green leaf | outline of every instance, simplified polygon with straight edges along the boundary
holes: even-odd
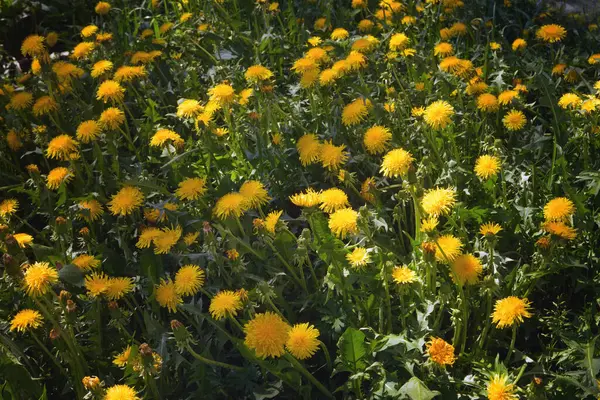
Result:
[[[437,391],[433,391],[429,390],[421,380],[416,377],[412,377],[409,381],[404,384],[400,389],[400,393],[407,395],[411,400],[430,400],[437,396],[441,394],[441,393]]]
[[[59,277],[61,281],[65,282],[78,287],[82,287],[84,284],[84,276],[79,268],[72,264],[67,264],[62,267],[59,272]]]
[[[348,328],[340,338],[338,342],[339,354],[340,354],[337,361],[342,363],[344,367],[348,368],[350,371],[355,373],[365,369],[366,364],[363,358],[366,354],[365,334],[359,330],[352,328]]]

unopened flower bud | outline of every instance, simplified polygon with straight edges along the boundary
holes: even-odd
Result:
[[[118,302],[116,301],[109,301],[108,304],[108,308],[112,310],[115,310],[119,308]]]
[[[49,333],[49,338],[52,340],[56,340],[60,335],[59,331],[57,329],[53,328]]]
[[[143,356],[151,356],[152,354],[152,348],[146,343],[142,343],[139,347],[140,354]]]
[[[75,312],[77,308],[77,305],[70,299],[66,301],[66,310],[70,313]]]
[[[64,225],[67,221],[64,217],[60,216],[58,217],[56,217],[55,222],[58,225]]]
[[[96,376],[87,376],[82,379],[82,382],[84,386],[87,390],[93,390],[99,387],[100,385],[100,379]]]

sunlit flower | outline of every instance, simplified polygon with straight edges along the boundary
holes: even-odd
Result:
[[[217,293],[212,299],[209,308],[209,312],[214,319],[219,320],[229,316],[234,317],[238,314],[238,311],[242,309],[243,305],[236,291],[225,290]]]
[[[273,73],[267,68],[261,65],[253,65],[246,70],[245,74],[245,78],[248,82],[252,83],[256,83],[267,80],[273,77]]]
[[[105,294],[108,299],[112,301],[121,299],[122,298],[133,290],[133,279],[129,277],[117,277],[115,278],[111,277],[108,281],[108,285]]]
[[[102,295],[107,291],[109,283],[109,277],[104,274],[105,273],[99,272],[100,273],[95,272],[90,275],[86,276],[85,281],[85,287],[87,291],[88,296],[93,297],[98,297]]]
[[[95,78],[97,78],[111,71],[113,67],[113,63],[111,61],[107,60],[103,60],[96,62],[93,66],[91,72],[91,76]]]
[[[410,39],[403,33],[397,33],[393,35],[390,37],[389,48],[392,51],[397,51],[402,50],[406,48],[410,42]]]
[[[161,278],[160,284],[155,287],[154,293],[154,297],[161,307],[167,308],[172,313],[176,312],[177,305],[183,302],[181,298],[178,294],[176,288],[175,283],[169,279],[167,280]]]
[[[126,366],[131,355],[131,350],[132,350],[131,346],[127,346],[123,351],[115,356],[113,360],[113,364],[117,366],[122,367]]]
[[[98,31],[98,27],[95,25],[89,25],[81,29],[81,35],[83,38],[87,38],[93,35]]]
[[[73,177],[73,173],[68,169],[64,167],[58,167],[53,169],[48,173],[47,178],[47,187],[52,190],[58,189],[62,183],[68,183]]]
[[[235,91],[231,85],[225,84],[219,84],[209,90],[210,100],[217,102],[219,105],[224,106],[231,104],[235,99]]]
[[[421,200],[421,204],[425,213],[435,216],[446,215],[449,213],[456,202],[456,192],[450,188],[435,188],[427,191]]]
[[[435,257],[438,262],[446,263],[450,263],[454,261],[461,253],[463,245],[460,239],[452,235],[448,234],[439,237],[436,244]]]
[[[355,247],[352,252],[348,253],[346,256],[346,258],[352,267],[356,269],[363,269],[367,264],[371,262],[371,260],[367,249],[362,247]]]
[[[481,224],[479,232],[482,236],[487,237],[492,237],[498,234],[502,229],[500,225],[492,222],[490,223]]]
[[[15,199],[4,199],[0,204],[0,215],[1,217],[5,217],[13,214],[17,211],[19,202]]]
[[[299,154],[300,160],[303,166],[309,165],[318,161],[321,148],[321,144],[316,135],[312,134],[306,134],[299,138],[296,144],[296,147]]]
[[[347,160],[349,156],[345,150],[346,146],[342,145],[337,146],[332,143],[332,141],[327,141],[320,146],[320,151],[319,158],[323,167],[331,171],[334,171],[340,168]]]
[[[109,101],[118,103],[123,101],[124,97],[125,90],[118,82],[111,80],[107,80],[102,82],[98,88],[96,98],[103,101],[105,103],[109,102]]]
[[[342,122],[345,126],[349,126],[357,124],[361,122],[368,114],[370,105],[370,101],[362,98],[357,98],[352,102],[346,105],[343,110],[342,115]]]
[[[110,210],[113,215],[125,216],[130,214],[142,205],[144,198],[142,191],[136,187],[130,186],[124,186],[117,194],[113,195],[111,200],[108,204]]]
[[[103,111],[100,116],[99,121],[100,126],[105,129],[114,130],[116,129],[125,122],[125,116],[123,112],[119,109],[114,107],[110,107]]]
[[[395,266],[392,272],[392,277],[395,283],[400,285],[404,285],[412,283],[416,281],[417,279],[416,273],[407,266]]]
[[[312,207],[316,206],[322,202],[320,196],[321,192],[316,191],[309,187],[305,192],[295,194],[289,197],[291,202],[295,205],[299,207]]]
[[[478,157],[475,164],[474,171],[477,176],[482,179],[488,179],[497,175],[497,174],[500,169],[501,162],[499,158],[495,156],[489,155],[485,155]]]
[[[28,92],[21,92],[14,94],[11,98],[7,108],[18,111],[22,111],[30,107],[33,103],[33,95]]]
[[[239,190],[239,193],[246,198],[246,202],[245,206],[248,208],[257,208],[269,202],[270,198],[267,191],[262,183],[258,181],[254,180],[250,180],[243,183]]]
[[[65,61],[59,60],[54,63],[52,67],[53,72],[55,73],[59,81],[64,84],[68,82],[72,79],[81,77],[84,73],[84,70],[78,67],[71,63]]]
[[[81,254],[72,260],[72,264],[80,269],[85,271],[99,267],[102,262],[92,255],[86,254]]]
[[[286,344],[287,350],[295,357],[299,359],[307,359],[313,356],[316,352],[319,346],[319,342],[318,338],[320,333],[318,329],[308,323],[301,323],[293,326],[289,331],[289,335]]]
[[[448,102],[441,100],[434,102],[428,106],[425,110],[424,115],[424,120],[431,128],[436,129],[445,128],[452,122],[451,118],[454,114],[454,109]]]
[[[575,211],[575,207],[572,201],[567,198],[563,197],[558,197],[549,201],[544,207],[543,211],[546,221],[565,221],[569,219],[571,215],[573,215]]]
[[[385,177],[397,177],[406,175],[414,159],[411,154],[411,153],[401,148],[399,148],[390,151],[384,156],[380,170],[381,174],[382,172]]]
[[[177,108],[177,116],[181,118],[193,118],[197,116],[204,109],[197,100],[190,99],[186,99],[179,104]]]
[[[239,193],[234,192],[225,195],[220,198],[216,203],[214,207],[214,212],[217,217],[221,219],[225,219],[231,216],[238,217],[242,215],[248,208],[248,202],[246,197]]]
[[[159,237],[161,233],[160,229],[155,227],[151,227],[145,229],[141,232],[135,247],[142,248],[148,248],[151,246],[155,239]]]
[[[582,100],[577,94],[573,93],[567,93],[563,95],[562,95],[558,102],[558,104],[561,108],[566,109],[575,109],[581,104]]]
[[[201,178],[187,178],[179,183],[178,188],[175,192],[176,196],[182,200],[197,200],[205,194],[207,190],[206,184],[206,180]]]
[[[451,55],[454,53],[454,49],[451,43],[445,42],[441,42],[435,46],[434,49],[434,55],[439,56],[446,57]]]
[[[567,225],[563,222],[559,221],[549,221],[544,223],[542,227],[545,231],[551,234],[567,240],[572,240],[576,238],[577,234],[577,230]]]
[[[432,337],[426,344],[427,352],[431,361],[441,366],[449,365],[453,365],[456,359],[454,346],[453,346],[442,339],[437,337]]]
[[[78,127],[76,131],[76,135],[77,139],[84,143],[88,143],[94,140],[99,136],[101,132],[101,128],[99,124],[94,120],[89,120],[81,123]]]
[[[140,66],[122,66],[117,69],[113,75],[113,79],[118,82],[131,82],[137,79],[143,78],[143,77],[147,76],[147,71],[144,65]]]
[[[559,25],[555,24],[550,24],[548,25],[544,25],[538,29],[536,33],[536,37],[546,42],[551,43],[559,42],[566,36],[566,32],[565,28]]]
[[[321,204],[320,208],[326,212],[331,213],[339,209],[348,207],[349,205],[348,198],[346,194],[343,190],[336,188],[332,188],[321,192],[320,197]]]
[[[21,47],[21,53],[25,56],[44,58],[46,54],[46,50],[44,44],[45,39],[43,36],[35,35],[28,35],[23,41]]]
[[[343,208],[336,211],[329,216],[328,224],[331,231],[339,238],[343,239],[349,234],[354,234],[358,233],[358,228],[357,223],[358,217],[358,213],[351,208]]]
[[[96,44],[93,42],[82,42],[78,44],[77,44],[73,50],[73,52],[71,56],[72,58],[78,60],[87,58],[95,48]]]
[[[32,309],[23,309],[16,314],[13,318],[10,323],[10,331],[17,331],[22,333],[26,331],[31,329],[35,329],[41,326],[43,322],[43,318],[41,314],[37,311]]]
[[[184,243],[188,246],[190,246],[195,243],[200,233],[198,232],[190,232],[186,234],[185,234],[183,239]]]
[[[35,116],[39,116],[46,115],[57,110],[58,110],[58,104],[52,97],[48,96],[43,96],[36,100],[33,106],[32,111]]]
[[[160,233],[153,239],[154,247],[155,245],[154,252],[156,254],[165,254],[169,253],[171,249],[175,246],[181,237],[182,233],[182,228],[178,225],[179,226],[169,228],[165,228],[161,229]]]
[[[12,129],[7,133],[6,140],[8,145],[10,149],[14,152],[19,150],[23,145],[18,133],[13,129]]]
[[[199,266],[190,264],[182,266],[177,272],[174,280],[176,292],[181,296],[192,296],[196,294],[204,284],[205,278],[205,272]]]
[[[459,256],[452,262],[451,266],[454,273],[454,277],[458,279],[458,283],[462,284],[473,284],[477,283],[482,272],[482,266],[480,260],[471,254],[464,254]]]
[[[497,299],[492,317],[493,322],[500,328],[510,327],[516,324],[523,322],[524,318],[529,318],[533,315],[529,312],[530,308],[530,303],[526,298],[522,299],[514,296],[510,296],[503,299],[498,300]]]
[[[524,39],[520,38],[518,38],[514,40],[511,46],[513,51],[522,50],[526,48],[527,47],[527,43]]]
[[[366,19],[364,19],[360,21],[357,26],[359,31],[362,32],[368,32],[374,27],[374,23],[370,20]]]
[[[504,125],[508,130],[512,131],[516,131],[522,129],[525,125],[527,121],[525,116],[522,111],[516,110],[511,110],[504,116],[502,121]]]
[[[389,145],[390,140],[391,142],[392,136],[391,132],[388,128],[379,125],[375,125],[367,130],[364,135],[363,140],[364,145],[368,153],[373,154],[378,154],[384,152]]]
[[[74,140],[71,136],[64,134],[56,137],[51,140],[48,145],[46,152],[46,156],[50,158],[61,160],[69,160],[72,153],[76,153],[78,150],[78,142]]]
[[[104,396],[104,400],[140,400],[140,397],[137,396],[135,389],[127,385],[119,384],[120,385],[115,385],[108,388]]]
[[[273,357],[279,357],[284,355],[285,351],[284,347],[289,338],[289,332],[291,328],[280,316],[269,311],[258,314],[244,326],[245,336],[245,345],[249,348],[255,351],[256,355],[260,358]]]
[[[101,216],[103,212],[103,208],[101,203],[94,199],[89,200],[82,200],[77,204],[80,210],[78,214],[78,217],[87,221],[92,222],[96,220]]]
[[[281,211],[274,211],[269,213],[265,219],[264,224],[265,230],[273,234],[275,234],[275,230],[280,217],[283,213],[283,211],[279,210]]]
[[[439,219],[435,216],[429,216],[431,217],[422,220],[421,223],[421,229],[423,232],[430,233],[434,231],[437,227],[439,223]]]
[[[150,145],[156,147],[162,147],[166,145],[164,144],[170,143],[177,147],[183,147],[184,141],[179,134],[171,130],[167,129],[158,129],[152,137],[150,141]]]
[[[349,32],[345,29],[341,28],[337,28],[333,30],[330,36],[332,40],[341,40],[345,39],[349,37]]]
[[[488,400],[517,400],[518,396],[514,394],[514,385],[509,383],[508,382],[508,378],[506,375],[494,374],[493,375],[487,385],[487,396]]]
[[[111,4],[107,2],[101,1],[100,1],[96,4],[95,8],[95,12],[100,15],[104,15],[108,14],[111,8]]]

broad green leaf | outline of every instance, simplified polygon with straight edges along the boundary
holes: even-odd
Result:
[[[338,346],[340,353],[338,360],[339,361],[352,372],[358,372],[362,370],[367,366],[363,359],[366,353],[365,334],[359,330],[352,328],[348,328],[340,338],[338,342]]]
[[[416,377],[412,377],[409,381],[404,384],[400,389],[400,393],[407,395],[411,400],[430,400],[442,393],[436,391],[432,391],[428,389],[425,385],[420,379]]]

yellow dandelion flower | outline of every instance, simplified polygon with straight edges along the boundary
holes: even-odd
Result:
[[[195,243],[200,233],[198,232],[190,232],[190,233],[185,234],[183,239],[185,244],[188,246],[190,246]]]
[[[346,194],[343,190],[336,188],[330,188],[320,193],[320,201],[321,203],[320,208],[328,213],[332,213],[337,210],[343,208],[349,207],[349,203],[348,198]]]
[[[17,331],[22,333],[26,331],[31,329],[35,329],[39,327],[43,324],[43,317],[38,311],[30,309],[23,309],[16,314],[13,318],[10,323],[10,331]]]
[[[573,202],[567,198],[563,197],[558,197],[549,201],[544,207],[543,213],[546,221],[565,221],[569,219],[571,215],[573,215],[575,211],[575,207]]]
[[[73,177],[73,173],[68,169],[64,167],[58,167],[53,169],[48,173],[47,178],[47,187],[52,190],[58,189],[62,183],[67,184]]]
[[[380,170],[381,174],[382,172],[385,177],[397,177],[406,175],[414,159],[411,154],[411,153],[401,148],[399,148],[390,151],[384,156]]]
[[[309,187],[305,192],[298,193],[289,197],[290,201],[295,205],[299,207],[312,207],[316,206],[322,202],[320,197],[321,193],[316,191]]]
[[[551,234],[567,240],[572,240],[576,238],[577,234],[577,230],[567,225],[563,222],[559,221],[549,221],[544,223],[542,227],[545,231]]]
[[[122,298],[133,290],[134,283],[132,278],[128,277],[118,277],[114,278],[109,278],[107,288],[105,294],[108,299],[112,301],[118,300]]]
[[[235,317],[243,307],[243,305],[237,292],[226,290],[217,293],[212,299],[209,307],[209,311],[212,317],[216,320],[220,320],[228,316]]]
[[[205,194],[207,190],[206,184],[206,180],[201,178],[187,178],[179,183],[178,188],[175,192],[175,195],[181,200],[197,200]]]
[[[530,303],[526,298],[522,299],[514,296],[510,296],[496,301],[494,311],[491,318],[498,328],[510,327],[516,324],[523,322],[524,318],[529,318],[533,315],[530,312]]]
[[[357,26],[359,31],[362,32],[368,32],[373,28],[375,24],[370,20],[366,19],[360,20]]]
[[[137,247],[141,249],[144,248],[148,248],[151,246],[155,239],[159,237],[161,233],[160,229],[155,227],[151,227],[143,230],[140,235],[136,244],[136,248]]]
[[[53,64],[52,69],[58,78],[59,82],[64,83],[68,82],[72,79],[81,77],[84,73],[84,70],[70,63],[60,60],[62,61],[57,61]]]
[[[239,193],[234,192],[225,195],[220,198],[216,203],[214,207],[214,212],[216,216],[220,219],[225,219],[231,216],[238,217],[242,215],[248,208],[248,202],[246,197]]]
[[[287,350],[295,357],[299,359],[307,359],[313,356],[319,348],[319,342],[318,338],[320,334],[319,330],[308,323],[301,323],[293,326],[289,331],[289,335],[286,344]]]
[[[44,45],[45,39],[43,36],[35,35],[29,35],[23,40],[21,47],[21,53],[25,56],[44,58],[46,54],[46,49]]]
[[[379,125],[375,125],[367,130],[364,135],[363,140],[364,145],[368,153],[373,154],[379,154],[385,151],[388,146],[392,138],[391,132],[388,128]]]
[[[125,90],[118,82],[111,80],[107,80],[103,82],[98,86],[96,98],[106,103],[110,101],[119,103],[123,101],[124,97]]]
[[[108,203],[109,209],[113,215],[125,216],[132,213],[141,206],[144,200],[144,196],[142,192],[139,188],[131,186],[124,186],[117,194],[113,195],[110,202]]]
[[[331,171],[334,171],[340,168],[347,160],[349,156],[345,150],[346,146],[344,145],[337,146],[332,143],[332,141],[327,141],[321,145],[320,150],[319,158],[323,167]]]
[[[122,66],[117,69],[113,75],[113,79],[118,82],[131,82],[135,80],[135,79],[139,79],[147,76],[147,71],[144,65],[140,66]]]
[[[511,46],[513,51],[523,50],[527,47],[527,43],[524,39],[520,38],[518,38],[514,40]]]
[[[354,234],[358,233],[358,228],[357,223],[358,217],[358,213],[351,208],[343,208],[336,211],[329,216],[328,226],[332,232],[339,238],[343,239],[349,234]]]
[[[439,219],[435,216],[430,216],[430,217],[421,221],[421,231],[428,233],[435,231],[439,223]]]
[[[243,183],[239,190],[239,193],[246,198],[246,207],[251,208],[257,208],[269,202],[270,198],[267,191],[262,183],[258,181],[254,180],[250,180]]]
[[[297,140],[296,146],[302,165],[305,166],[314,163],[318,161],[321,148],[321,144],[315,134],[306,134]]]
[[[452,122],[451,118],[454,114],[454,109],[448,102],[441,100],[434,102],[427,107],[423,115],[425,121],[431,128],[436,129],[445,128]]]
[[[177,305],[183,302],[180,296],[178,295],[174,281],[161,279],[160,284],[155,286],[154,297],[161,307],[166,308],[172,313],[176,312]]]
[[[111,8],[111,4],[107,2],[101,1],[100,1],[96,4],[95,8],[95,12],[100,15],[104,15],[108,14]]]
[[[559,106],[564,109],[575,109],[581,104],[582,100],[577,94],[573,93],[565,93],[567,94],[562,95],[558,103]]]
[[[456,192],[450,188],[435,188],[427,191],[421,200],[421,204],[425,213],[434,216],[447,215],[455,204],[456,202]]]
[[[58,104],[52,97],[48,96],[43,96],[36,100],[33,106],[32,111],[35,116],[39,116],[46,115],[50,113],[58,110]]]
[[[478,109],[485,112],[494,112],[498,110],[498,99],[492,94],[488,93],[484,93],[479,95],[476,101]]]
[[[566,32],[565,28],[559,25],[555,24],[551,24],[547,25],[544,25],[537,30],[536,35],[537,38],[549,43],[553,43],[561,41],[565,37],[567,32]]]
[[[346,126],[356,125],[366,118],[368,114],[370,105],[370,101],[362,98],[358,98],[345,106],[342,112],[342,123]]]
[[[465,90],[466,93],[470,95],[475,95],[483,93],[488,89],[488,85],[484,82],[477,80],[474,81],[472,80],[468,85],[466,89]],[[478,79],[479,78],[475,78],[473,79]]]
[[[498,97],[498,103],[502,105],[507,105],[513,102],[513,100],[517,99],[519,96],[519,92],[515,90],[508,90],[501,92]]]
[[[110,107],[103,111],[101,114],[98,122],[103,129],[115,130],[121,125],[125,122],[125,116],[123,112],[119,109],[114,107]]]
[[[17,242],[20,248],[24,248],[32,243],[33,243],[33,238],[31,235],[24,233],[16,233],[12,235],[14,236],[13,237]]]
[[[332,31],[330,38],[333,40],[341,40],[346,39],[349,37],[349,33],[346,29],[342,28],[337,28]]]
[[[175,227],[167,228],[162,229],[158,235],[152,240],[155,246],[154,251],[155,254],[165,254],[169,253],[171,249],[175,246],[181,237],[182,233],[182,229],[179,225]]]
[[[273,77],[273,73],[267,68],[261,65],[253,65],[246,70],[245,75],[245,79],[250,83],[258,83],[269,79]]]
[[[93,35],[98,31],[98,27],[95,25],[89,25],[81,29],[81,33],[80,31],[82,37],[85,38],[91,37]]]
[[[127,346],[123,351],[115,356],[113,360],[113,364],[117,366],[122,367],[126,366],[128,362],[131,355],[131,350],[132,350],[131,346]]]
[[[219,84],[212,88],[208,91],[210,98],[210,100],[215,102],[222,106],[226,106],[232,103],[235,99],[235,91],[231,85],[225,84]]]
[[[76,60],[85,59],[90,55],[95,48],[96,44],[93,42],[82,42],[78,44],[77,44],[73,50],[71,57]]]
[[[4,199],[0,204],[0,216],[3,217],[9,216],[17,212],[19,202],[15,199]]]
[[[64,134],[56,137],[51,140],[48,145],[46,152],[46,156],[50,158],[61,160],[69,160],[72,153],[78,152],[78,142],[74,140],[71,136]]]
[[[94,298],[103,295],[107,291],[109,284],[109,277],[102,272],[98,273],[95,272],[90,275],[86,276],[85,281],[85,287],[87,291],[87,295]]]
[[[72,264],[79,268],[81,270],[85,271],[99,267],[101,263],[95,256],[87,254],[81,254],[72,260]]]
[[[320,74],[320,70],[319,69],[315,69],[306,72],[302,74],[300,81],[300,85],[303,89],[307,89],[315,85],[319,79]]]
[[[514,394],[514,385],[508,383],[508,378],[506,375],[494,374],[491,379],[488,383],[487,388],[487,398],[490,400],[517,400],[518,396]]]
[[[497,174],[500,169],[501,162],[499,158],[495,156],[489,155],[485,155],[478,157],[475,164],[474,171],[477,176],[482,179],[488,179],[497,175]]]
[[[303,57],[295,61],[291,69],[296,73],[302,75],[319,69],[318,63],[315,59],[307,57]]]
[[[450,56],[454,53],[454,49],[451,43],[445,42],[439,42],[434,48],[434,55],[439,56],[445,57]]]
[[[194,118],[202,112],[203,108],[197,100],[189,99],[185,99],[178,105],[177,110],[177,116],[181,118]]]
[[[518,110],[512,110],[504,116],[502,121],[504,126],[511,131],[516,131],[522,129],[525,125],[527,121],[526,117],[525,117],[524,113]]]
[[[269,213],[265,219],[264,224],[265,229],[269,232],[273,234],[275,234],[275,232],[276,226],[279,220],[279,219],[283,213],[283,211],[274,211]]]
[[[101,204],[95,199],[89,200],[82,200],[77,204],[79,208],[78,218],[84,219],[88,222],[92,222],[96,220],[101,216],[103,212],[103,208]]]
[[[7,104],[7,108],[18,111],[23,111],[28,108],[33,104],[33,95],[28,92],[19,92],[12,96],[8,105]]]
[[[108,388],[104,396],[104,400],[140,400],[134,388],[126,385],[121,384],[119,385],[115,385]]]
[[[364,268],[367,264],[371,262],[370,256],[367,249],[362,247],[355,247],[352,252],[348,253],[346,256],[347,261],[349,262],[352,267],[359,270]]]
[[[398,51],[402,50],[406,48],[410,42],[410,39],[403,33],[397,33],[393,35],[392,35],[389,42],[389,49],[392,51]]]
[[[112,40],[113,39],[113,35],[114,34],[105,32],[106,33],[98,33],[96,36],[96,41],[99,43],[101,43]]]
[[[94,120],[89,120],[83,122],[77,127],[76,134],[77,139],[83,143],[88,143],[98,138],[101,132],[101,128],[98,122]]]
[[[358,70],[367,66],[367,57],[363,54],[360,52],[352,50],[345,60],[347,65],[350,70]]]
[[[156,147],[162,147],[166,144],[170,143],[177,147],[181,147],[184,145],[184,141],[179,134],[171,130],[167,129],[158,129],[152,137],[150,141],[150,145]]]
[[[395,266],[392,272],[392,276],[393,280],[396,284],[403,285],[412,283],[417,280],[416,273],[407,266]]]
[[[427,352],[430,360],[435,363],[441,366],[450,365],[454,363],[456,359],[454,346],[453,346],[442,339],[437,337],[432,337],[426,344]]]
[[[481,225],[479,231],[480,234],[485,237],[485,236],[492,237],[498,234],[502,229],[502,228],[499,224],[491,222],[492,223],[486,223]]]
[[[176,274],[174,283],[176,292],[181,296],[192,296],[196,294],[204,284],[205,278],[205,273],[198,265],[188,264],[179,269]]]
[[[435,257],[438,262],[445,263],[450,263],[454,261],[461,253],[463,245],[460,239],[452,235],[449,234],[438,237],[437,241],[435,253]]]
[[[250,349],[254,350],[256,354],[259,358],[274,357],[280,357],[286,352],[284,347],[289,338],[289,332],[291,328],[280,316],[268,311],[267,312],[258,314],[244,326],[245,336],[245,345]]]
[[[480,260],[471,254],[464,254],[459,256],[452,262],[451,267],[454,273],[453,278],[458,278],[458,283],[462,285],[467,284],[473,284],[477,283],[482,272],[482,266]]]

